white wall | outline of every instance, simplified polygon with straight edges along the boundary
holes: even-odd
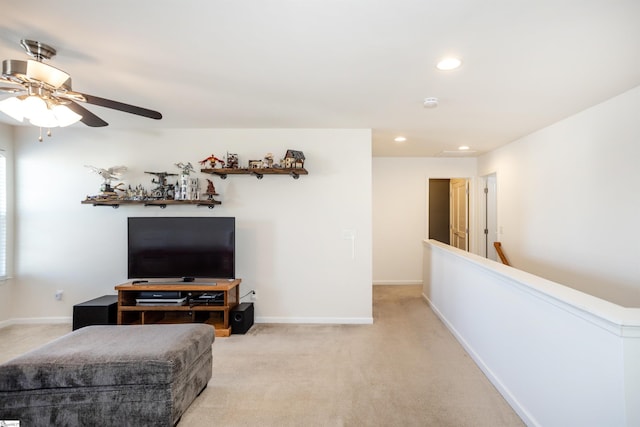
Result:
[[[640,158],[640,87],[638,87],[479,158],[478,166],[479,176],[497,172],[499,237],[513,266],[622,305],[640,307],[640,229],[637,225],[640,214],[640,168],[637,163]]]
[[[311,322],[368,323],[372,322],[371,259],[371,132],[367,130],[213,130],[120,131],[115,129],[90,129],[75,127],[57,130],[52,138],[39,144],[35,127],[19,128],[16,141],[17,223],[17,263],[13,318],[69,318],[73,304],[114,292],[113,286],[126,280],[126,217],[134,216],[236,216],[237,276],[243,279],[241,294],[253,289],[257,291],[256,320],[264,322]],[[174,163],[190,161],[199,170],[198,161],[213,153],[221,158],[227,151],[238,153],[242,164],[251,159],[261,159],[268,151],[281,158],[288,148],[304,151],[308,175],[295,180],[288,176],[266,176],[261,181],[249,175],[230,176],[225,180],[213,177],[222,204],[213,210],[191,206],[169,206],[165,209],[139,206],[95,207],[79,203],[89,194],[97,194],[102,180],[83,165],[106,167],[123,164],[129,168],[124,182],[152,187],[150,171],[180,172]],[[355,251],[344,237],[344,230],[355,231]],[[63,301],[56,302],[53,295],[58,288],[64,290]],[[197,174],[203,180],[211,175]]]
[[[10,318],[12,303],[13,299],[12,294],[14,283],[11,279],[13,258],[12,260],[13,232],[13,214],[12,210],[13,204],[13,192],[11,191],[13,183],[13,170],[12,166],[13,150],[13,128],[7,125],[0,124],[0,148],[7,160],[7,240],[7,270],[8,280],[0,281],[0,325]]]
[[[422,240],[427,237],[428,211],[427,207],[428,193],[428,182],[430,178],[474,178],[476,174],[476,158],[412,158],[374,157],[373,163],[373,284],[422,284]]]

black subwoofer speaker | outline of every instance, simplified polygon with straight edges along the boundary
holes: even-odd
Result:
[[[115,325],[117,321],[117,295],[106,295],[101,297],[75,305],[73,307],[73,330],[92,325]]]
[[[241,303],[230,311],[230,322],[231,330],[232,334],[244,334],[250,329],[254,322],[254,308],[253,303]]]

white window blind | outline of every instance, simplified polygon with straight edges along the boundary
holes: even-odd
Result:
[[[7,257],[7,205],[6,200],[7,188],[6,158],[3,153],[0,153],[0,280],[5,279],[7,275],[7,265],[6,261]]]

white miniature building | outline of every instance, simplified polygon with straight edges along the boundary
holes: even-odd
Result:
[[[198,178],[193,178],[188,175],[183,174],[179,176],[178,185],[176,189],[175,200],[199,200],[199,189]]]

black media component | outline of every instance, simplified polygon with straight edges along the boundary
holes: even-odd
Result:
[[[117,295],[106,295],[101,297],[81,303],[77,304],[73,306],[73,330],[92,325],[115,325],[117,321]]]
[[[235,279],[235,218],[231,217],[129,217],[128,222],[128,279],[183,278],[184,282],[199,278]]]
[[[251,327],[254,323],[254,308],[253,303],[241,303],[230,311],[230,323],[232,334],[245,334]]]
[[[138,297],[141,299],[175,299],[182,298],[182,292],[178,291],[143,291],[138,293]]]
[[[208,292],[197,295],[190,297],[190,303],[194,305],[224,305],[224,292]]]

